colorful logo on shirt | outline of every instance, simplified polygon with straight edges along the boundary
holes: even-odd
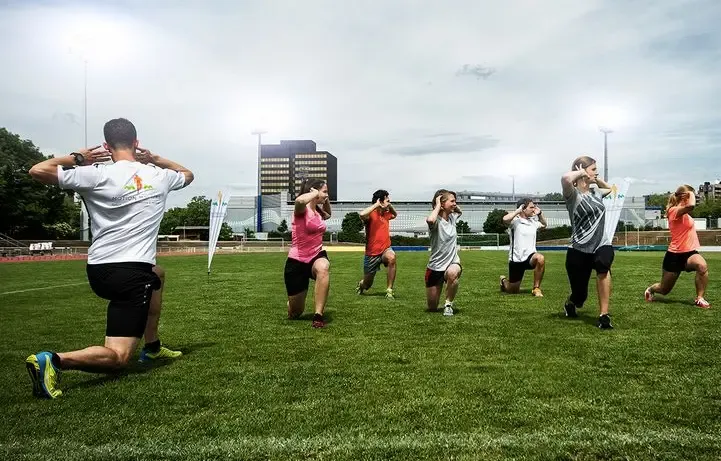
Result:
[[[142,190],[150,190],[154,189],[152,185],[144,185],[142,179],[136,174],[135,174],[132,179],[134,183],[135,184],[130,184],[125,186],[124,189],[129,190],[141,191]]]

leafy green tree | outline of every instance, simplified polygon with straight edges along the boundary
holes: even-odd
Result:
[[[489,213],[483,226],[483,231],[486,233],[500,234],[505,233],[507,228],[504,224],[502,218],[506,215],[506,211],[499,209],[494,209]]]
[[[277,232],[284,234],[288,232],[288,224],[286,220],[284,219],[283,219],[277,228]]]
[[[43,155],[31,141],[22,139],[4,128],[0,128],[0,233],[5,233],[17,239],[33,239],[54,238],[60,230],[63,235],[79,234],[79,209],[72,199],[72,192],[61,190],[58,186],[45,185],[33,180],[27,172],[35,164],[49,158]],[[66,226],[54,227],[61,223]]]
[[[694,218],[721,218],[721,200],[705,199],[698,202],[691,214]]]
[[[228,223],[224,222],[223,221],[220,231],[219,236],[219,240],[224,241],[228,241],[233,240],[233,232],[232,228]]]
[[[467,234],[471,233],[471,229],[468,222],[459,219],[456,225],[456,229],[458,234]]]
[[[564,201],[562,193],[558,192],[554,192],[552,193],[547,193],[543,198],[544,201]]]
[[[364,228],[364,224],[360,217],[359,213],[355,212],[346,214],[341,224],[341,231],[338,235],[339,241],[352,242],[363,242],[363,237],[360,232]]]

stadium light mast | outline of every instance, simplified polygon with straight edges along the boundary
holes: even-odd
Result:
[[[614,131],[606,127],[600,127],[599,130],[603,133],[604,141],[604,181],[608,182],[608,135]]]
[[[262,142],[262,135],[267,133],[267,130],[257,129],[251,132],[252,135],[257,136],[257,175],[257,204],[256,208],[257,212],[256,223],[256,232],[262,232],[262,202],[261,179],[261,164]]]

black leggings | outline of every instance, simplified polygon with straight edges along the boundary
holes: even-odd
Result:
[[[585,253],[570,247],[567,252],[565,265],[571,289],[570,301],[577,307],[582,307],[588,296],[588,286],[592,271],[595,269],[597,274],[604,274],[609,272],[614,259],[614,251],[612,245],[600,246],[594,253]]]

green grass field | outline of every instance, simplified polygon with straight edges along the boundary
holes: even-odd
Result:
[[[530,297],[528,273],[522,296],[501,295],[496,285],[506,266],[504,252],[462,252],[464,269],[454,318],[425,312],[423,277],[426,253],[400,253],[395,302],[383,298],[384,271],[368,296],[356,297],[354,287],[361,274],[361,253],[331,253],[331,293],[327,311],[330,322],[326,330],[312,330],[309,316],[299,321],[287,321],[283,277],[284,254],[218,255],[210,279],[205,274],[206,256],[160,258],[169,273],[160,333],[164,342],[185,352],[183,359],[150,367],[134,365],[119,377],[66,372],[60,386],[65,395],[54,401],[33,399],[24,357],[36,351],[77,349],[103,341],[105,305],[86,285],[83,261],[0,264],[0,459],[34,459],[178,459],[332,459],[461,459],[718,459],[721,455],[721,336],[719,308],[704,311],[693,307],[693,278],[685,274],[667,301],[645,304],[642,291],[659,276],[662,253],[616,253],[611,309],[614,331],[596,329],[595,293],[575,321],[563,317],[562,304],[568,292],[562,253],[548,253],[543,300]],[[710,301],[720,307],[721,254],[706,254],[711,268]]]

